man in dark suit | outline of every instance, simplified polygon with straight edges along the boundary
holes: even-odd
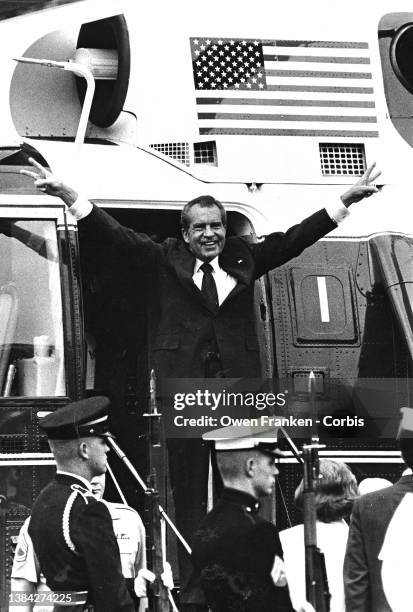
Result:
[[[35,179],[35,185],[47,193],[61,198],[78,220],[80,241],[101,248],[112,249],[116,257],[136,273],[138,283],[150,283],[148,294],[150,321],[149,343],[150,367],[154,367],[160,379],[172,378],[247,377],[260,377],[260,364],[253,305],[255,280],[270,270],[287,262],[336,227],[350,205],[378,191],[373,182],[381,173],[374,173],[374,165],[342,196],[340,204],[317,212],[284,233],[271,233],[262,242],[253,243],[242,237],[226,237],[226,212],[221,203],[211,196],[202,196],[191,201],[183,208],[181,219],[182,240],[169,238],[161,244],[154,243],[148,236],[124,227],[102,210],[78,196],[76,191],[52,175],[33,159],[34,172],[22,171]],[[206,511],[208,448],[201,445],[198,440],[169,442],[169,456],[177,522],[185,537],[190,538]]]
[[[57,466],[56,478],[44,488],[34,503],[28,529],[28,534],[33,544],[34,551],[49,588],[55,592],[56,609],[77,612],[84,610],[88,604],[92,604],[94,612],[134,612],[135,608],[129,595],[125,580],[122,574],[119,550],[112,526],[112,520],[105,503],[96,500],[92,493],[90,481],[94,476],[105,473],[106,467],[106,456],[109,449],[105,438],[110,434],[107,427],[109,400],[103,397],[94,397],[70,404],[43,418],[40,425],[47,435]]]
[[[413,492],[413,474],[405,475],[393,486],[363,495],[354,503],[344,565],[344,576],[346,612],[406,612],[412,608],[410,558],[409,535],[411,531],[412,510],[410,505]],[[413,468],[413,409],[405,408],[399,434],[399,444],[403,459],[409,468]],[[408,559],[407,566],[409,574],[407,580],[403,568],[407,561],[403,559],[403,546],[408,546]],[[405,504],[408,518],[407,524],[402,522]],[[398,541],[394,540],[397,534],[400,536]]]

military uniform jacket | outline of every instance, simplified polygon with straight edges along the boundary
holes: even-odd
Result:
[[[198,574],[208,604],[214,612],[293,612],[288,592],[288,587],[276,587],[272,581],[271,574],[275,556],[283,557],[281,544],[276,527],[258,515],[260,505],[256,498],[241,491],[228,488],[212,511],[206,516],[194,536],[192,551],[192,562]]]
[[[66,474],[56,474],[56,478],[43,489],[34,504],[28,530],[42,571],[50,588],[54,591],[88,591],[88,602],[94,604],[96,612],[133,612],[134,608],[129,595],[122,574],[118,547],[113,530],[111,517],[105,504],[97,500],[85,489],[84,484],[74,476]]]
[[[335,224],[324,209],[317,212],[284,233],[272,233],[261,242],[253,243],[242,237],[229,237],[219,258],[220,266],[237,280],[237,285],[216,311],[212,311],[192,279],[195,259],[182,240],[168,238],[161,244],[155,243],[146,235],[124,227],[95,205],[92,212],[79,222],[79,234],[81,242],[85,241],[88,249],[112,249],[114,260],[123,255],[123,265],[138,273],[136,281],[142,290],[146,285],[149,305],[151,365],[164,377],[205,377],[205,355],[216,345],[219,352],[223,373],[226,377],[259,376],[259,353],[254,321],[254,283],[261,275],[299,255],[304,249],[335,228]]]
[[[347,612],[392,612],[383,590],[381,574],[382,562],[379,557],[390,521],[406,493],[413,493],[413,475],[408,475],[401,478],[396,484],[391,487],[364,495],[355,501],[352,514],[344,566],[344,577],[346,608]],[[411,607],[410,601],[405,604]]]

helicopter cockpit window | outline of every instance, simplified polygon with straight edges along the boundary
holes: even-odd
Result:
[[[62,396],[66,394],[64,364],[62,309],[58,250],[55,221],[46,220],[22,220],[0,219],[0,396]]]

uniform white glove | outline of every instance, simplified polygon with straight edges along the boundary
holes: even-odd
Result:
[[[161,576],[162,581],[166,588],[171,589],[170,590],[174,588],[174,584],[172,570],[171,566],[169,562],[165,562],[164,565],[164,570]]]
[[[287,585],[287,579],[284,567],[284,561],[279,557],[275,555],[274,563],[271,572],[271,577],[275,586],[279,587],[283,587]]]
[[[174,587],[173,576],[171,566],[168,562],[164,562],[164,570],[160,577],[164,585],[169,589],[173,589]],[[156,575],[147,568],[139,569],[138,576],[140,578],[142,578],[151,583],[155,582]]]

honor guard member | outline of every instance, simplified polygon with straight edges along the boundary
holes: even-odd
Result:
[[[54,612],[66,610],[77,612],[87,609],[90,603],[94,612],[134,612],[134,607],[128,592],[121,568],[119,551],[112,525],[112,519],[105,504],[95,499],[91,491],[90,481],[95,476],[106,472],[108,446],[105,438],[111,435],[108,429],[109,400],[104,397],[94,397],[69,404],[44,417],[39,425],[47,435],[57,466],[56,478],[44,488],[34,503],[28,529],[41,570],[49,587],[54,591],[55,601]]]
[[[275,462],[277,457],[283,453],[277,449],[277,429],[235,426],[222,428],[204,435],[203,439],[215,442],[217,464],[223,480],[224,488],[222,496],[211,512],[204,518],[194,536],[192,552],[192,560],[195,571],[191,581],[195,588],[199,583],[203,590],[207,604],[213,612],[292,612],[293,608],[290,600],[283,565],[283,552],[277,529],[274,525],[260,516],[260,498],[271,495],[274,489],[278,472]],[[313,609],[304,601],[301,611]],[[193,610],[198,610],[195,604]]]
[[[145,528],[141,518],[136,511],[125,503],[119,503],[109,502],[103,499],[105,489],[106,479],[105,474],[93,477],[91,481],[92,492],[96,499],[101,500],[107,507],[111,516],[114,533],[119,547],[122,570],[127,586],[129,592],[137,610],[139,609],[139,600],[147,597],[145,576],[146,570],[146,537]]]
[[[92,477],[91,484],[92,493],[97,500],[101,500],[107,507],[111,516],[114,533],[118,544],[123,575],[130,595],[135,605],[135,609],[139,610],[140,600],[146,597],[146,541],[145,528],[139,515],[134,509],[123,503],[117,503],[109,502],[103,499],[106,478],[105,474]],[[16,599],[16,606],[10,606],[9,612],[53,612],[53,605],[48,606],[41,602],[43,597],[47,603],[49,596],[42,595],[50,590],[46,584],[33,548],[33,544],[28,534],[29,516],[23,524],[16,541],[16,548],[11,575],[11,591],[28,595],[19,598],[27,600],[25,606],[22,601],[17,602],[18,596],[12,595],[12,600]]]

